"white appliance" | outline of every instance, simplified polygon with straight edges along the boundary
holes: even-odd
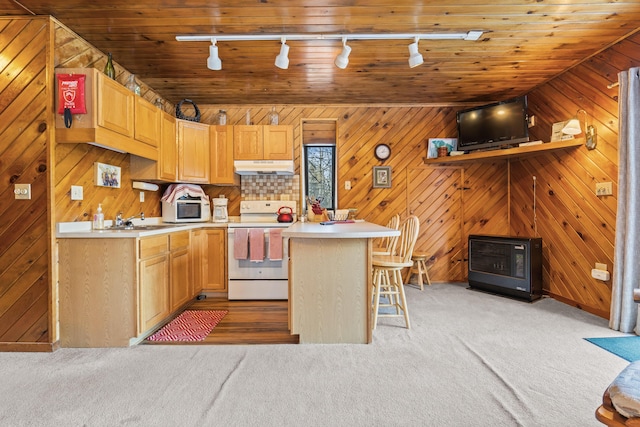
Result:
[[[270,229],[289,227],[292,223],[277,223],[277,211],[283,206],[290,206],[295,213],[295,202],[279,200],[271,201],[241,201],[240,206],[240,222],[228,224],[228,300],[258,300],[267,299],[288,300],[288,238],[282,238],[282,260],[274,260],[270,259],[269,249]],[[236,235],[237,229],[252,229],[261,228],[264,233],[264,260],[260,262],[254,262],[249,259],[236,259],[234,255]]]
[[[218,223],[224,223],[228,222],[228,212],[227,207],[228,203],[228,199],[224,197],[221,197],[212,199],[213,207],[213,212],[212,221]]]
[[[206,222],[210,221],[211,215],[211,209],[209,200],[199,197],[183,196],[175,201],[173,204],[166,201],[161,201],[162,215],[162,222],[178,223],[201,222]]]

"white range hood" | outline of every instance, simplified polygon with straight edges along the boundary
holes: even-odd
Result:
[[[264,174],[273,175],[294,175],[294,164],[293,160],[236,160],[234,163],[234,172],[240,175],[260,175]]]

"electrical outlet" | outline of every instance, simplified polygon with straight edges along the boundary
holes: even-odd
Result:
[[[612,182],[602,182],[600,183],[596,183],[596,194],[597,196],[601,196],[612,195]]]
[[[140,202],[144,202],[145,198],[145,194],[142,190],[139,194],[139,198]]]
[[[71,188],[71,200],[83,200],[83,187],[81,186],[72,185]]]
[[[31,199],[31,185],[29,184],[14,184],[14,193],[15,199],[23,200],[27,200]]]
[[[349,181],[345,181],[345,182],[344,186],[345,190],[350,190],[351,188],[351,182]]]

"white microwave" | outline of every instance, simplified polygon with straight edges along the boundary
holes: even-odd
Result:
[[[163,222],[177,223],[188,222],[210,222],[211,214],[210,201],[198,198],[187,198],[176,200],[174,205],[162,200],[162,218]]]

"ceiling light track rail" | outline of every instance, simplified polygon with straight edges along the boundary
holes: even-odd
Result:
[[[176,41],[204,41],[211,42],[212,38],[219,42],[224,41],[266,41],[275,40],[279,41],[283,39],[290,41],[334,40],[402,40],[406,39],[413,40],[417,39],[422,40],[456,40],[477,41],[482,35],[484,31],[469,31],[464,33],[392,33],[370,34],[361,34],[357,33],[351,34],[254,34],[256,35],[248,34],[244,35],[240,34],[232,35],[217,34],[205,35],[180,35],[176,36]]]

